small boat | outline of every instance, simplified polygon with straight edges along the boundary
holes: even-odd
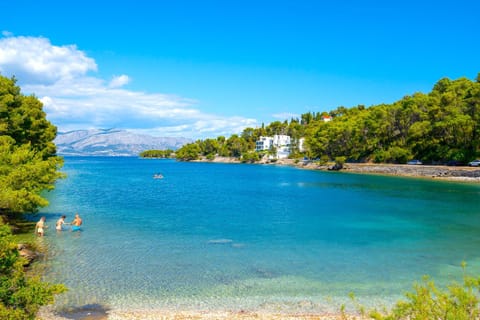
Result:
[[[154,174],[153,177],[155,179],[162,179],[165,177],[161,174]]]

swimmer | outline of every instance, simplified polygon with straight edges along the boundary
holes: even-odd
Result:
[[[37,236],[42,237],[44,236],[44,229],[48,228],[47,227],[45,224],[46,217],[42,217],[41,218],[37,223],[35,228],[35,232]]]
[[[63,215],[57,220],[56,225],[56,230],[58,231],[62,231],[64,223],[65,224],[66,224],[65,221],[66,217],[67,216]]]
[[[78,212],[77,214],[76,212],[75,217],[71,224],[72,226],[72,231],[79,231],[81,226],[83,222],[81,218],[80,219]]]

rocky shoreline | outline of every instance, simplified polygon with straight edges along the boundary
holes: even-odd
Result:
[[[480,168],[476,167],[457,166],[425,165],[386,164],[360,163],[347,163],[338,171],[345,172],[398,176],[437,179],[453,181],[474,182],[480,182]],[[266,161],[254,162],[257,164],[280,165],[292,166],[303,169],[318,170],[327,171],[332,170],[333,163],[322,165],[313,161],[308,161],[288,159],[281,159],[274,161]],[[237,158],[223,157],[217,157],[213,160],[201,159],[194,162],[230,163],[242,163]]]
[[[480,168],[462,167],[437,166],[417,165],[380,164],[354,164],[348,163],[343,166],[342,172],[347,172],[385,175],[409,177],[439,179],[453,181],[476,182],[480,182]],[[328,168],[323,168],[314,165],[312,169],[324,170],[328,170]],[[309,168],[308,163],[305,167]]]

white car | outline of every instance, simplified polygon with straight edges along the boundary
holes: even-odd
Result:
[[[479,159],[475,159],[477,160],[474,160],[468,163],[469,166],[475,167],[479,167],[480,165],[480,161]]]
[[[411,160],[406,163],[409,165],[422,165],[422,162],[419,160]]]

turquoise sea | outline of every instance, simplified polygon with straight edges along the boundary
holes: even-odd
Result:
[[[366,305],[389,306],[426,273],[442,285],[461,278],[460,262],[467,261],[469,273],[480,275],[480,185],[418,179],[313,171],[270,165],[187,163],[170,160],[147,160],[135,158],[66,157],[63,170],[69,177],[58,182],[55,190],[46,195],[51,205],[41,211],[50,227],[43,241],[49,246],[51,258],[47,262],[47,280],[66,284],[71,290],[57,299],[58,307],[101,304],[117,310],[132,309],[231,311],[320,312],[338,311],[342,302],[346,302],[351,291]],[[54,222],[64,213],[71,222],[76,211],[84,220],[83,231],[55,233]],[[152,179],[155,173],[163,173],[164,179]]]

